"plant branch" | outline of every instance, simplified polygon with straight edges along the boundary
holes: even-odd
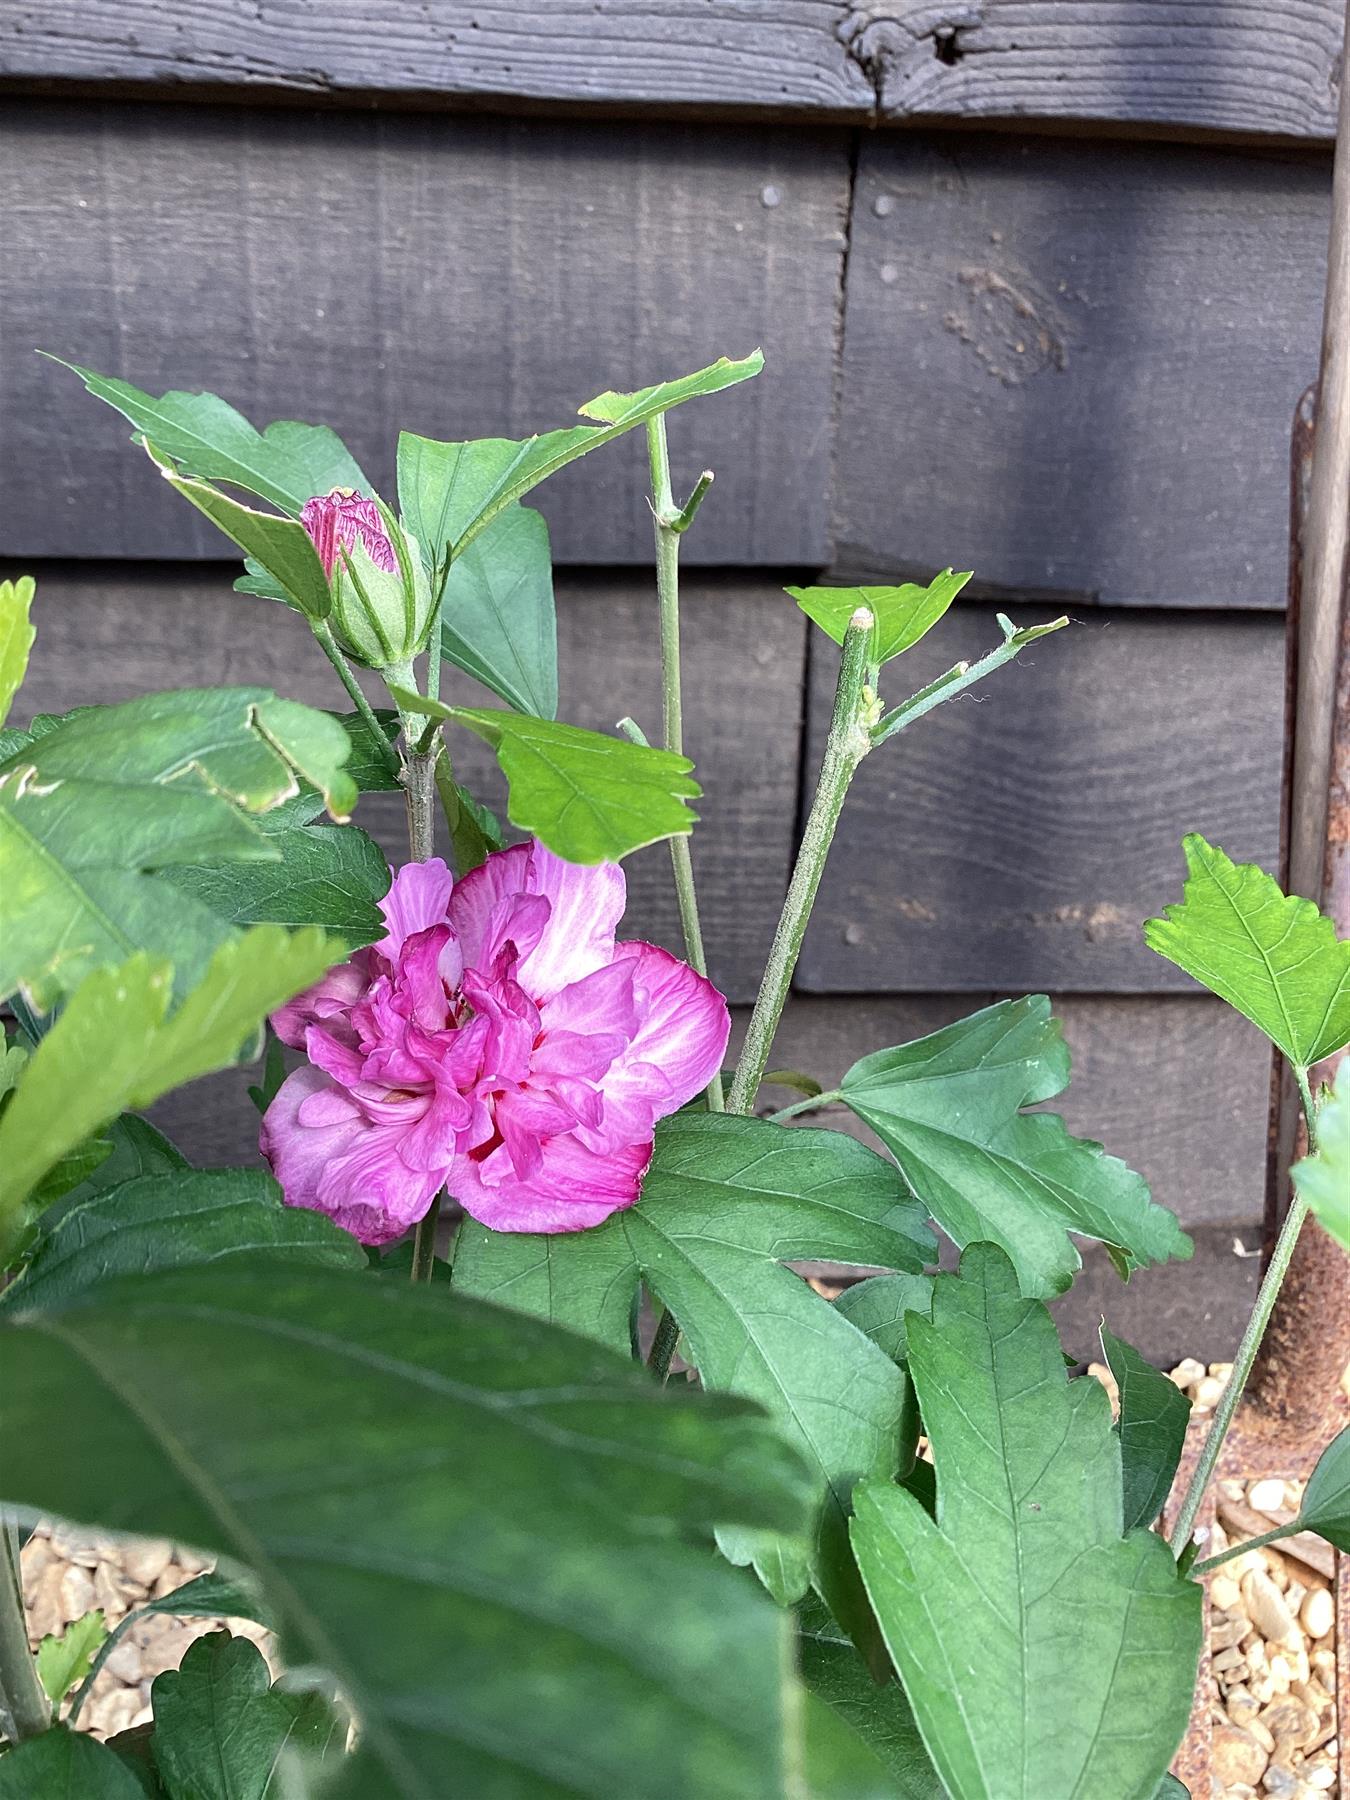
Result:
[[[842,1090],[825,1090],[820,1095],[809,1096],[785,1106],[766,1116],[769,1122],[781,1123],[795,1116],[821,1109],[842,1098]]]
[[[327,619],[311,622],[314,636],[337,673],[354,705],[355,709],[369,730],[391,773],[397,775],[401,772],[399,758],[337,644]]]
[[[1229,1426],[1238,1407],[1308,1211],[1307,1200],[1295,1190],[1235,1357],[1230,1380],[1218,1404],[1181,1505],[1168,1543],[1178,1560],[1188,1546],[1206,1487],[1216,1467]],[[1293,1065],[1306,1117],[1310,1151],[1315,1151],[1317,1142],[1316,1113],[1305,1068]]]
[[[958,664],[880,719],[872,733],[873,745],[883,743],[943,703],[959,694],[1010,662],[1030,643],[1068,625],[1070,620],[1065,616],[1044,626],[1018,631],[1004,615],[999,614],[998,621],[1004,633],[1004,643],[973,664]]]
[[[879,708],[866,683],[874,619],[868,608],[861,607],[853,614],[844,639],[834,707],[816,791],[726,1106],[733,1113],[750,1114],[766,1068],[822,874],[849,785],[858,766],[872,746],[873,715]]]
[[[411,1278],[414,1283],[430,1282],[433,1278],[435,1245],[435,1240],[442,1200],[442,1189],[433,1197],[427,1212],[416,1227]]]
[[[0,1728],[11,1743],[20,1743],[49,1729],[52,1724],[52,1710],[40,1682],[28,1640],[23,1597],[17,1528],[11,1519],[0,1517]]]
[[[1225,1550],[1192,1565],[1189,1573],[1194,1577],[1198,1578],[1242,1554],[1295,1534],[1304,1528],[1299,1520],[1295,1519],[1286,1524],[1275,1527],[1267,1532],[1232,1545]]]

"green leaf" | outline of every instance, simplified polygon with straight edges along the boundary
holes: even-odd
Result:
[[[1344,1247],[1350,1251],[1350,1056],[1341,1060],[1332,1088],[1320,1107],[1317,1119],[1317,1151],[1294,1165],[1291,1174],[1296,1187],[1324,1227]]]
[[[62,1214],[71,1207],[139,1177],[165,1174],[189,1168],[187,1161],[172,1143],[151,1123],[137,1114],[128,1112],[120,1115],[100,1130],[99,1141],[109,1144],[108,1153],[88,1177],[64,1196],[61,1206],[46,1211],[46,1223],[54,1223],[58,1212]]]
[[[166,869],[163,878],[236,926],[272,922],[292,927],[321,926],[350,951],[380,938],[386,926],[378,904],[390,887],[390,871],[383,850],[363,832],[354,826],[302,827],[268,835],[281,857],[279,862],[231,862]]]
[[[903,1364],[907,1353],[905,1314],[916,1311],[926,1315],[930,1310],[932,1277],[924,1274],[898,1273],[875,1277],[859,1282],[844,1290],[835,1301],[835,1309],[880,1347],[892,1361]]]
[[[805,1526],[809,1495],[801,1463],[755,1406],[729,1398],[663,1388],[600,1346],[439,1287],[415,1288],[344,1271],[241,1263],[113,1282],[54,1307],[6,1312],[0,1330],[6,1410],[0,1449],[4,1501],[26,1517],[39,1512],[183,1542],[248,1561],[280,1618],[284,1661],[325,1667],[356,1710],[362,1746],[339,1790],[362,1800],[449,1793],[521,1800],[564,1794],[609,1800],[781,1800],[791,1753],[786,1618],[706,1549],[716,1523],[792,1532]]]
[[[884,664],[913,646],[940,620],[972,576],[972,571],[954,573],[949,567],[926,586],[909,583],[897,586],[823,587],[789,587],[785,590],[805,613],[838,644],[842,645],[852,616],[859,607],[867,607],[875,617],[872,662]]]
[[[14,697],[22,685],[27,669],[28,658],[36,635],[30,620],[30,611],[36,584],[31,576],[22,576],[16,581],[0,581],[0,727],[4,724]]]
[[[214,394],[171,391],[158,399],[126,383],[54,357],[49,358],[79,375],[90,392],[118,410],[187,475],[228,482],[264,498],[296,518],[307,500],[341,486],[371,492],[366,477],[339,438],[327,427],[291,421],[273,422],[260,434],[238,411]]]
[[[442,567],[447,545],[456,557],[506,508],[560,468],[686,400],[719,391],[757,374],[764,364],[759,350],[739,362],[724,358],[693,374],[626,394],[606,392],[580,408],[580,415],[600,423],[550,432],[521,441],[494,439],[447,443],[402,433],[398,445],[398,493],[406,527],[422,546],[430,568]]]
[[[156,1725],[151,1745],[155,1764],[169,1800],[279,1800],[283,1794],[297,1792],[286,1775],[285,1763],[303,1757],[306,1770],[329,1754],[342,1756],[344,1735],[332,1707],[321,1693],[287,1692],[271,1685],[265,1658],[251,1641],[221,1632],[203,1636],[190,1645],[179,1668],[158,1675],[151,1690]]]
[[[67,1212],[39,1241],[24,1270],[0,1296],[0,1309],[52,1305],[100,1281],[126,1274],[260,1255],[335,1267],[365,1268],[365,1254],[356,1240],[316,1212],[283,1205],[280,1189],[264,1169],[236,1168],[146,1176],[113,1189]]]
[[[435,774],[437,789],[451,837],[455,866],[460,876],[481,865],[493,851],[503,848],[505,841],[499,821],[490,809],[480,804],[466,788],[454,780],[448,754],[437,759]]]
[[[456,1245],[455,1286],[547,1318],[622,1349],[629,1345],[629,1311],[640,1278],[675,1315],[705,1385],[758,1399],[810,1462],[819,1509],[814,1547],[723,1532],[723,1547],[736,1561],[753,1559],[780,1601],[796,1600],[814,1577],[836,1617],[865,1645],[874,1632],[847,1545],[847,1521],[852,1484],[864,1473],[892,1474],[912,1460],[918,1422],[904,1374],[840,1312],[781,1264],[792,1258],[919,1269],[934,1247],[921,1213],[889,1164],[849,1137],[822,1129],[791,1129],[755,1119],[685,1112],[658,1124],[654,1157],[637,1205],[582,1233],[537,1236],[494,1233],[466,1220]]]
[[[891,1150],[913,1190],[958,1247],[980,1240],[997,1242],[1013,1258],[1024,1293],[1045,1296],[1067,1289],[1082,1261],[1067,1233],[1100,1240],[1113,1248],[1124,1271],[1190,1255],[1192,1246],[1171,1213],[1151,1202],[1145,1181],[1095,1143],[1070,1137],[1058,1115],[1019,1110],[1061,1093],[1069,1078],[1069,1053],[1044,995],[998,1003],[914,1043],[877,1052],[852,1065],[841,1085],[842,1098]]]
[[[1295,1066],[1306,1069],[1350,1043],[1350,940],[1337,940],[1335,924],[1306,899],[1284,895],[1275,879],[1253,864],[1237,865],[1198,834],[1188,835],[1183,842],[1189,873],[1182,903],[1165,908],[1163,917],[1146,921],[1143,934],[1150,948],[1179,966],[1258,1026]]]
[[[1044,1800],[1050,1796],[1152,1797],[1187,1724],[1201,1643],[1203,1591],[1180,1577],[1165,1541],[1147,1530],[1123,1535],[1120,1451],[1105,1391],[1091,1376],[1069,1384],[1053,1324],[1042,1305],[1019,1295],[1014,1267],[997,1247],[981,1243],[963,1253],[960,1276],[937,1277],[931,1320],[909,1320],[909,1367],[933,1449],[938,1487],[937,1520],[905,1490],[877,1480],[859,1486],[852,1536],[867,1587],[930,1754],[953,1800]]]
[[[1169,1773],[1164,1775],[1151,1800],[1191,1800],[1190,1791],[1174,1776]]]
[[[556,717],[558,697],[557,638],[548,526],[540,513],[516,504],[499,514],[488,529],[451,566],[446,583],[442,616],[441,655],[474,678],[519,712],[549,719]]]
[[[898,1800],[946,1800],[945,1792],[928,1756],[904,1691],[893,1678],[879,1685],[850,1642],[819,1602],[807,1601],[800,1611],[798,1648],[801,1673],[806,1687],[839,1719],[848,1732],[870,1749],[890,1775],[890,1785],[881,1792]],[[821,1800],[833,1800],[833,1789],[825,1788]]]
[[[201,480],[180,477],[152,442],[145,440],[145,448],[156,467],[173,488],[201,512],[266,573],[288,599],[312,621],[327,619],[333,605],[329,581],[310,537],[298,521],[249,508]]]
[[[39,1679],[49,1700],[58,1710],[68,1691],[89,1674],[92,1659],[108,1634],[102,1609],[93,1609],[67,1625],[60,1635],[46,1635],[38,1647],[35,1658]]]
[[[395,758],[393,765],[377,745],[365,721],[356,713],[327,713],[341,727],[348,740],[348,755],[342,770],[359,793],[401,791]],[[280,834],[316,820],[325,809],[324,795],[302,778],[297,793],[257,817],[256,822],[260,830],[270,835]],[[382,729],[385,743],[392,744],[401,729],[398,714],[392,709],[378,709],[375,716]]]
[[[0,1800],[145,1800],[145,1790],[116,1754],[95,1739],[58,1726],[0,1755]]]
[[[1174,1382],[1147,1362],[1137,1351],[1102,1327],[1100,1333],[1104,1353],[1119,1390],[1119,1417],[1115,1428],[1121,1447],[1124,1529],[1152,1525],[1163,1508],[1179,1463],[1190,1416],[1190,1401]]]
[[[584,865],[616,860],[650,843],[691,831],[696,818],[685,803],[702,792],[688,776],[694,765],[681,755],[548,720],[499,710],[452,707],[393,688],[394,697],[409,711],[461,723],[492,745],[509,786],[508,816],[515,825],[533,834],[564,859]]]
[[[254,1038],[262,1018],[314,982],[336,959],[335,948],[317,929],[289,935],[277,926],[258,926],[218,950],[202,980],[170,1015],[171,969],[143,955],[86,977],[32,1056],[19,1086],[0,1119],[0,1163],[8,1176],[0,1204],[0,1238],[44,1174],[72,1147],[79,1144],[125,1109],[145,1106],[169,1090],[234,1063]]]
[[[1316,1532],[1343,1553],[1350,1554],[1350,1426],[1341,1431],[1322,1454],[1306,1486],[1298,1523],[1300,1527]]]
[[[119,705],[84,709],[54,722],[0,765],[0,886],[5,893],[6,921],[0,944],[0,999],[22,988],[42,1012],[97,966],[120,962],[138,948],[171,959],[180,986],[198,979],[215,949],[235,936],[226,920],[155,873],[175,865],[243,861],[279,862],[281,853],[248,815],[265,813],[299,792],[302,778],[326,791],[335,814],[346,815],[357,794],[342,769],[351,741],[338,719],[275,697],[265,688],[187,690],[151,695]]]

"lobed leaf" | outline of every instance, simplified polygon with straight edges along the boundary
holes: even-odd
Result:
[[[1058,1095],[1069,1080],[1069,1053],[1044,995],[998,1003],[911,1044],[877,1051],[851,1066],[841,1085],[842,1098],[890,1149],[914,1192],[958,1247],[983,1240],[1000,1244],[1012,1259],[1025,1293],[1044,1297],[1068,1288],[1082,1260],[1068,1233],[1106,1242],[1125,1272],[1156,1262],[1189,1257],[1192,1247],[1172,1213],[1152,1202],[1144,1180],[1092,1141],[1072,1138],[1057,1115],[1020,1110]]]
[[[1145,942],[1156,952],[1179,966],[1258,1026],[1296,1067],[1307,1068],[1350,1043],[1350,940],[1338,940],[1335,925],[1308,900],[1284,894],[1275,879],[1254,864],[1238,865],[1196,833],[1183,840],[1189,873],[1183,901],[1144,925]]]
[[[58,1709],[69,1691],[89,1674],[92,1660],[108,1634],[103,1609],[93,1609],[66,1625],[60,1634],[49,1634],[42,1639],[35,1656],[39,1680],[54,1709]]]
[[[268,833],[268,840],[280,856],[278,862],[228,862],[167,868],[161,878],[210,909],[212,913],[236,926],[270,922],[292,927],[320,926],[348,952],[374,942],[386,928],[378,903],[389,891],[391,875],[383,850],[364,832],[353,826],[312,826]]]
[[[1104,1353],[1119,1390],[1119,1415],[1115,1429],[1121,1445],[1124,1529],[1152,1525],[1163,1509],[1180,1460],[1190,1416],[1190,1401],[1176,1384],[1103,1326],[1100,1333]]]
[[[1318,1150],[1295,1164],[1291,1172],[1294,1184],[1326,1230],[1350,1251],[1350,1056],[1341,1060],[1333,1085],[1320,1106],[1317,1119]]]
[[[912,647],[941,619],[972,576],[973,571],[954,573],[949,567],[925,586],[909,583],[896,586],[822,587],[788,587],[785,591],[809,617],[838,644],[843,644],[852,615],[860,607],[866,607],[875,617],[872,661],[882,665]]]
[[[890,1800],[946,1800],[946,1794],[929,1757],[903,1689],[893,1678],[880,1685],[848,1639],[818,1601],[808,1600],[799,1612],[798,1656],[803,1681],[809,1692],[824,1704],[854,1738],[868,1747],[885,1769],[890,1781],[881,1792]],[[834,1800],[833,1788],[825,1788],[822,1800]]]
[[[0,1800],[47,1800],[48,1796],[71,1800],[145,1800],[145,1790],[124,1762],[112,1751],[93,1738],[58,1726],[7,1751],[0,1759]]]
[[[28,658],[37,634],[30,620],[31,604],[36,591],[33,577],[24,576],[15,581],[0,581],[0,726],[4,725],[10,706],[26,675]]]

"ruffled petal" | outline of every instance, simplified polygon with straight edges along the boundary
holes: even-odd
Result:
[[[516,978],[539,1000],[547,999],[613,961],[616,930],[626,906],[626,881],[622,869],[616,864],[583,866],[565,862],[537,841],[529,848],[534,891],[549,899],[550,912],[546,928],[536,947],[520,962]]]
[[[406,863],[395,873],[389,891],[379,904],[387,928],[385,934],[372,948],[391,963],[397,963],[407,938],[432,926],[446,922],[453,886],[453,877],[442,859],[432,858],[425,861]]]
[[[616,946],[616,958],[632,961],[639,1028],[604,1079],[608,1126],[611,1101],[616,1106],[651,1103],[652,1123],[683,1106],[706,1086],[720,1067],[729,1036],[730,1018],[726,1001],[713,984],[665,950],[644,942],[628,941]]]
[[[492,940],[496,921],[500,919],[500,902],[531,893],[530,845],[519,845],[490,855],[456,884],[449,903],[449,919],[458,940],[465,966],[487,971],[498,947]]]
[[[538,1170],[528,1178],[510,1177],[489,1186],[481,1180],[478,1167],[466,1157],[458,1159],[446,1181],[450,1192],[471,1216],[490,1229],[511,1232],[557,1233],[582,1230],[602,1223],[615,1212],[631,1206],[639,1196],[642,1178],[651,1161],[651,1140],[599,1155],[583,1146],[571,1132],[542,1142]]]
[[[318,983],[288,1002],[271,1015],[272,1027],[282,1042],[293,1048],[304,1049],[306,1027],[317,1022],[355,1042],[354,1035],[347,1024],[348,1014],[370,983],[372,972],[368,952],[360,951],[347,961],[328,970]]]

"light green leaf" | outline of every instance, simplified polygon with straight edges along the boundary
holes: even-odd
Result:
[[[337,957],[338,948],[314,928],[291,936],[275,925],[260,925],[218,949],[203,977],[170,1015],[171,968],[140,953],[119,967],[99,970],[86,977],[33,1054],[18,1088],[0,1119],[0,1164],[7,1172],[0,1201],[0,1241],[43,1175],[66,1153],[126,1109],[142,1107],[172,1089],[235,1062],[253,1040],[261,1021],[289,998],[313,984]]]
[[[29,653],[35,640],[35,630],[30,621],[30,611],[36,584],[31,576],[24,576],[15,581],[0,581],[0,727],[4,724],[12,701],[22,684],[26,673]]]
[[[610,1800],[781,1800],[795,1753],[786,1618],[707,1550],[716,1523],[792,1532],[805,1526],[809,1495],[800,1461],[757,1409],[737,1399],[666,1388],[597,1345],[455,1293],[347,1272],[243,1262],[107,1283],[53,1308],[8,1309],[0,1326],[0,1360],[6,1372],[0,1498],[26,1518],[38,1512],[192,1544],[248,1561],[279,1616],[284,1661],[326,1668],[357,1712],[362,1747],[334,1788],[351,1800],[418,1800],[441,1793],[533,1800],[556,1794]]]
[[[508,816],[514,824],[537,837],[559,856],[582,865],[616,860],[647,844],[691,831],[696,818],[685,802],[700,795],[701,789],[689,776],[694,764],[681,755],[548,720],[500,710],[452,707],[397,689],[390,689],[402,707],[433,718],[456,720],[492,745],[509,786]]]
[[[1044,995],[998,1003],[918,1041],[863,1057],[843,1078],[841,1096],[890,1148],[915,1193],[958,1247],[983,1239],[1001,1244],[1014,1261],[1024,1292],[1045,1297],[1068,1288],[1082,1260],[1067,1233],[1104,1241],[1126,1270],[1188,1256],[1193,1248],[1172,1214],[1151,1202],[1144,1180],[1093,1142],[1070,1137],[1058,1115],[1019,1110],[1062,1092],[1069,1079],[1069,1053]]]
[[[926,586],[908,583],[897,586],[821,587],[789,587],[785,590],[805,613],[839,645],[843,644],[850,620],[857,609],[866,606],[875,616],[872,662],[884,664],[916,644],[942,617],[971,578],[973,571],[955,573],[948,568]]]
[[[759,350],[739,362],[724,358],[693,374],[626,394],[607,392],[578,409],[582,416],[600,423],[550,432],[521,441],[494,439],[449,443],[402,433],[398,445],[398,492],[405,523],[422,547],[430,568],[441,568],[448,545],[456,558],[505,509],[558,469],[686,400],[719,391],[757,374],[764,364]]]
[[[349,952],[376,940],[386,928],[378,903],[390,889],[390,869],[381,847],[354,826],[310,826],[268,834],[268,840],[280,854],[279,862],[230,862],[166,869],[162,878],[236,926],[273,921],[290,927],[321,926]]]
[[[52,1305],[92,1284],[115,1276],[258,1255],[337,1267],[365,1269],[366,1257],[358,1242],[318,1212],[283,1205],[280,1189],[264,1169],[235,1168],[145,1176],[126,1183],[67,1211],[41,1238],[24,1269],[0,1296],[0,1309]]]
[[[172,391],[157,399],[127,383],[53,357],[49,358],[79,375],[90,392],[118,410],[187,475],[211,481],[225,481],[262,497],[296,518],[307,500],[343,486],[370,493],[367,479],[338,436],[328,428],[288,420],[269,424],[261,434],[229,404],[213,394]]]
[[[300,1760],[306,1772],[327,1755],[342,1756],[345,1736],[331,1704],[319,1693],[288,1692],[272,1685],[263,1655],[250,1640],[219,1631],[199,1638],[189,1646],[178,1669],[164,1672],[154,1680],[151,1699],[156,1720],[151,1753],[169,1800],[277,1800],[300,1792],[286,1766]]]
[[[1317,1121],[1318,1151],[1295,1164],[1291,1174],[1296,1187],[1326,1230],[1350,1251],[1350,1056],[1341,1060],[1331,1091],[1320,1106]]]
[[[298,521],[249,508],[202,481],[179,476],[153,443],[146,439],[145,448],[155,466],[174,489],[199,510],[274,580],[284,596],[312,621],[327,619],[333,604],[328,578],[308,533]]]
[[[1341,1431],[1322,1454],[1306,1487],[1298,1521],[1299,1528],[1313,1530],[1345,1554],[1350,1554],[1350,1426]]]
[[[39,1645],[35,1657],[38,1675],[44,1690],[53,1707],[58,1710],[68,1691],[89,1674],[92,1659],[107,1635],[106,1621],[102,1609],[93,1609],[67,1625],[59,1635],[48,1634]]]
[[[547,524],[539,513],[516,504],[499,514],[490,527],[452,563],[446,583],[442,615],[441,655],[480,682],[517,711],[552,720],[556,716],[558,696],[557,643],[551,560]]]
[[[1151,1526],[1160,1514],[1172,1484],[1181,1455],[1190,1416],[1190,1401],[1176,1384],[1103,1326],[1100,1333],[1104,1353],[1119,1390],[1119,1416],[1115,1429],[1121,1445],[1124,1526],[1127,1531],[1137,1526]]]
[[[905,1319],[907,1313],[917,1311],[926,1315],[930,1310],[932,1277],[924,1274],[898,1273],[873,1277],[846,1288],[835,1301],[835,1307],[855,1327],[871,1339],[895,1362],[903,1364],[907,1351]]]
[[[198,978],[215,949],[234,935],[228,923],[190,894],[155,876],[171,865],[280,860],[280,851],[246,814],[263,814],[300,792],[302,779],[326,792],[335,814],[349,813],[357,792],[341,767],[352,744],[339,719],[277,698],[265,688],[188,690],[155,694],[114,706],[83,709],[47,725],[0,766],[0,885],[5,893],[6,923],[0,946],[0,999],[21,988],[43,1012],[94,967],[122,961],[138,948],[171,959],[180,985]]]
[[[960,1276],[938,1276],[931,1320],[909,1320],[909,1367],[936,1462],[937,1520],[907,1491],[876,1480],[859,1486],[852,1535],[867,1588],[932,1759],[954,1800],[1043,1800],[1052,1795],[1151,1800],[1187,1723],[1202,1638],[1203,1591],[1180,1575],[1164,1540],[1145,1530],[1123,1536],[1120,1450],[1104,1389],[1091,1377],[1069,1384],[1053,1324],[1041,1304],[1021,1297],[1012,1265],[998,1248],[983,1243],[964,1252]]]
[[[874,1632],[848,1551],[847,1522],[852,1484],[865,1472],[892,1474],[912,1460],[918,1425],[905,1375],[841,1313],[780,1264],[792,1258],[919,1269],[935,1247],[921,1215],[891,1166],[849,1137],[819,1129],[791,1129],[755,1119],[685,1112],[659,1123],[653,1160],[637,1205],[582,1233],[537,1236],[494,1233],[466,1220],[458,1239],[453,1276],[456,1287],[552,1320],[622,1349],[628,1347],[630,1307],[641,1278],[674,1314],[705,1385],[758,1399],[809,1461],[820,1511],[813,1549],[726,1531],[722,1544],[735,1561],[754,1560],[780,1601],[796,1600],[814,1577],[836,1617],[866,1646]]]
[[[0,1800],[145,1800],[145,1790],[117,1755],[93,1738],[57,1727],[29,1740],[0,1757]]]
[[[798,1652],[803,1682],[854,1737],[870,1749],[885,1768],[890,1782],[881,1792],[895,1800],[946,1800],[945,1792],[926,1751],[904,1691],[894,1678],[879,1685],[856,1650],[819,1601],[808,1600],[800,1610]],[[834,1800],[834,1789],[822,1788],[821,1800]]]
[[[1350,940],[1337,940],[1335,924],[1306,899],[1284,895],[1275,879],[1253,864],[1237,865],[1198,834],[1188,835],[1183,842],[1189,873],[1182,903],[1165,908],[1163,917],[1146,921],[1143,934],[1150,948],[1179,966],[1258,1026],[1295,1066],[1306,1069],[1350,1043]]]

